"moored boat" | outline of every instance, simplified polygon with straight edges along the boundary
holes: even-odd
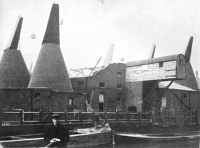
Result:
[[[148,141],[154,142],[161,141],[171,141],[188,140],[200,138],[200,133],[198,132],[181,133],[173,133],[169,134],[165,133],[142,133],[144,134],[138,133],[133,133],[117,132],[113,135],[115,135],[115,140],[118,142],[130,142],[128,143],[139,141],[143,141],[141,142]]]
[[[110,144],[112,141],[112,136],[111,131],[106,131],[108,132],[96,132],[76,134],[70,135],[70,140],[68,144],[68,148],[80,148],[84,146],[86,147],[91,146],[102,145],[106,144]],[[25,138],[9,140],[4,140],[0,141],[0,147],[6,148],[9,147],[44,147],[47,145],[44,143],[44,139],[41,137],[37,138]]]

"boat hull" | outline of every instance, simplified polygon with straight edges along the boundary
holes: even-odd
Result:
[[[115,141],[119,142],[117,143],[122,143],[126,142],[130,143],[141,142],[147,142],[152,141],[150,142],[167,141],[180,141],[184,140],[199,139],[200,135],[199,133],[180,134],[169,135],[167,134],[147,134],[131,133],[115,133]]]
[[[84,134],[80,134],[70,135],[70,140],[67,147],[70,148],[83,148],[83,146],[86,147],[99,145],[110,144],[112,141],[112,136],[111,132],[107,132],[103,133],[96,133]],[[26,139],[22,139],[10,140],[0,141],[0,147],[2,146],[3,148],[10,147],[45,147],[44,139],[42,138],[28,138]]]

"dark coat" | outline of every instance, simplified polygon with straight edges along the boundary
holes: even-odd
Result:
[[[47,129],[46,129],[44,137],[45,141],[47,144],[51,142],[50,141],[51,139],[56,138],[60,139],[61,141],[56,143],[53,145],[51,145],[52,147],[57,146],[63,146],[67,145],[67,143],[69,140],[69,133],[68,128],[66,128],[62,125],[59,123],[55,126],[53,124],[47,127]]]

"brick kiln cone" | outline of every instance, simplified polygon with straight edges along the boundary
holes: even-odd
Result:
[[[72,87],[64,60],[63,56],[62,55],[60,47],[59,30],[59,5],[57,4],[53,4],[47,26],[45,34],[43,39],[42,46],[40,51],[39,56],[36,62],[31,79],[29,83],[29,87],[32,88],[36,88],[41,87],[46,88],[50,88],[57,91],[72,91]]]
[[[0,88],[26,88],[28,85],[30,77],[28,70],[20,50],[17,50],[20,37],[20,35],[23,19],[21,16],[18,21],[17,26],[10,44],[6,50],[5,48],[3,55],[1,59],[0,66]]]

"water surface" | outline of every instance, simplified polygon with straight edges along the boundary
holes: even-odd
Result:
[[[137,141],[127,142],[123,142],[123,141],[114,145],[104,145],[93,147],[94,148],[200,148],[200,139],[181,139],[183,140],[165,141]],[[84,148],[86,148],[85,146]]]

